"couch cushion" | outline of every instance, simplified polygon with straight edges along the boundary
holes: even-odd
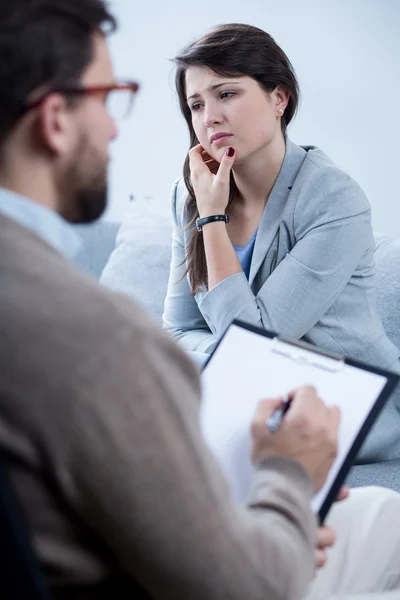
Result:
[[[151,199],[147,200],[139,199],[133,203],[117,234],[116,246],[110,257],[101,277],[101,283],[115,290],[134,298],[149,310],[157,320],[161,320],[168,279],[171,250],[171,241],[172,225],[168,203]],[[375,257],[377,269],[377,308],[387,334],[396,346],[400,348],[400,240],[377,235]],[[82,228],[85,235],[85,245],[77,260],[85,269],[99,277],[101,265],[105,262],[105,256],[110,252],[114,241],[116,224],[103,222],[99,225]],[[106,227],[111,227],[111,231],[106,231]]]
[[[396,491],[400,492],[400,459],[396,459],[377,463],[353,466],[345,483],[351,487],[356,487],[376,485],[393,489]]]
[[[88,225],[76,225],[75,229],[81,239],[82,244],[74,261],[80,268],[98,280],[115,246],[116,235],[120,224],[115,222],[105,221],[99,221]]]
[[[103,285],[122,293],[134,299],[143,306],[160,322],[162,315],[168,280],[170,263],[172,237],[172,221],[168,201],[164,204],[153,199],[139,199],[134,201],[117,234],[115,247],[101,276],[100,281]]]

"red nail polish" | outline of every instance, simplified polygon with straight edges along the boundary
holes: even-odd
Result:
[[[235,152],[234,148],[233,147],[229,147],[226,151],[227,156],[229,157],[233,157]]]

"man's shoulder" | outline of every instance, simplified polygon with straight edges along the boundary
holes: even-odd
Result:
[[[191,382],[197,390],[197,370],[169,336],[142,308],[129,298],[102,287],[96,281],[80,271],[52,249],[38,240],[39,248],[33,243],[22,247],[30,252],[30,256],[22,257],[20,245],[17,241],[11,242],[12,259],[6,260],[0,257],[0,271],[4,285],[0,285],[0,339],[8,341],[0,349],[0,379],[10,389],[18,389],[25,405],[32,394],[27,393],[26,382],[31,381],[38,396],[38,404],[47,406],[56,393],[59,405],[68,405],[69,398],[80,396],[86,390],[118,380],[119,394],[135,394],[135,386],[140,388],[143,381],[153,381],[156,373],[167,381],[175,381],[176,390],[180,385],[178,378]]]
[[[73,351],[74,347],[88,343],[94,348],[108,345],[122,334],[141,337],[145,334],[158,338],[158,329],[142,309],[131,300],[101,286],[94,279],[82,272],[55,250],[29,231],[14,229],[11,235],[0,236],[0,266],[3,283],[0,292],[0,311],[6,319],[11,336],[23,336],[29,331],[37,337],[46,336],[48,351],[57,340],[62,339],[64,352]]]

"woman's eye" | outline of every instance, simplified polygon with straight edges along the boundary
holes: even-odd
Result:
[[[235,92],[231,92],[227,91],[226,92],[222,92],[221,94],[221,98],[223,99],[225,98],[229,98],[235,95]]]
[[[202,104],[200,103],[196,103],[192,105],[191,110],[194,111],[198,111],[202,106]]]

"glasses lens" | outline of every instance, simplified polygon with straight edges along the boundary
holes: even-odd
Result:
[[[107,108],[111,117],[115,120],[119,121],[128,117],[131,109],[133,99],[133,95],[131,90],[112,90],[107,97]]]

